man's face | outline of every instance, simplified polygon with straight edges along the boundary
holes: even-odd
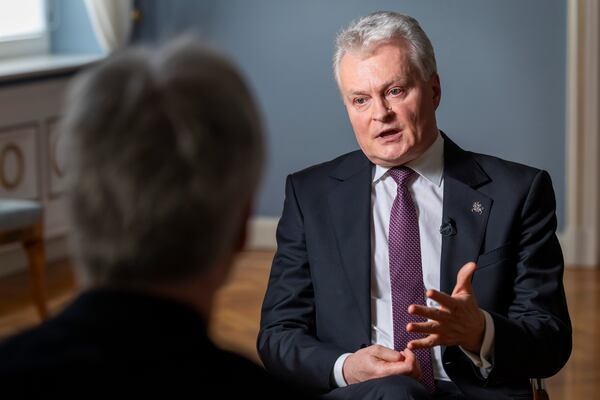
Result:
[[[412,66],[406,45],[402,43],[387,43],[376,47],[374,51],[366,53],[346,53],[342,58],[339,66],[340,88],[345,106],[359,145],[364,153],[373,163],[387,167],[397,166],[418,158],[435,140],[437,133],[435,111],[440,102],[441,92],[438,75],[434,74],[428,81],[424,81],[416,68]]]

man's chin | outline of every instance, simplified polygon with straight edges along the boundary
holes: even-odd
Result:
[[[369,158],[371,162],[382,167],[389,168],[397,166],[402,165],[410,161],[407,157],[402,156],[400,157],[389,158],[387,157],[367,157]]]
[[[410,161],[410,155],[405,151],[398,150],[394,151],[383,152],[374,155],[373,159],[375,160],[374,163],[385,167],[392,167],[404,164]]]

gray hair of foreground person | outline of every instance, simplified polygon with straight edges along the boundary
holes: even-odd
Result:
[[[246,221],[262,169],[264,149],[259,113],[248,86],[233,64],[214,51],[188,38],[176,41],[157,49],[132,48],[114,56],[76,78],[67,99],[63,128],[71,156],[68,165],[70,211],[74,226],[74,241],[84,283],[92,285],[114,285],[132,287],[180,282],[207,274],[213,266],[227,261],[245,238]]]
[[[414,67],[418,70],[423,80],[428,80],[437,70],[434,50],[429,39],[419,24],[417,20],[407,15],[388,11],[379,11],[357,19],[353,21],[339,32],[336,39],[333,61],[333,70],[336,81],[340,86],[339,65],[342,58],[346,53],[367,53],[384,43],[403,39],[409,46],[410,58]]]

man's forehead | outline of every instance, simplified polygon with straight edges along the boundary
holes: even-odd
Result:
[[[399,53],[408,56],[410,51],[410,43],[406,40],[402,38],[391,38],[389,39],[367,42],[360,45],[350,46],[346,53],[352,54],[357,57],[367,58],[384,49],[395,49],[399,50]]]
[[[344,88],[349,91],[360,90],[354,86],[369,85],[375,83],[379,86],[384,86],[393,83],[407,84],[411,82],[416,78],[415,74],[418,74],[418,70],[413,66],[408,53],[397,51],[397,46],[387,47],[378,46],[378,49],[371,51],[350,52],[345,54],[340,63],[340,79],[342,86],[353,86]],[[381,51],[392,52],[388,53],[395,59],[391,62],[385,59],[379,60],[374,60],[371,64],[370,59],[379,55]]]
[[[369,59],[382,55],[387,55],[398,60],[393,63],[403,68],[413,70],[414,66],[411,57],[410,50],[407,43],[394,41],[395,42],[386,41],[367,47],[363,47],[349,50],[344,53],[340,60],[340,69],[349,65],[347,64],[357,64]]]

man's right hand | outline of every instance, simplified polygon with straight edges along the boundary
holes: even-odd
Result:
[[[348,384],[352,384],[392,375],[404,375],[412,377],[419,380],[421,376],[420,366],[415,355],[411,350],[407,349],[401,352],[397,351],[378,345],[372,345],[364,348],[352,354],[345,360],[343,367],[343,372],[344,378]]]

